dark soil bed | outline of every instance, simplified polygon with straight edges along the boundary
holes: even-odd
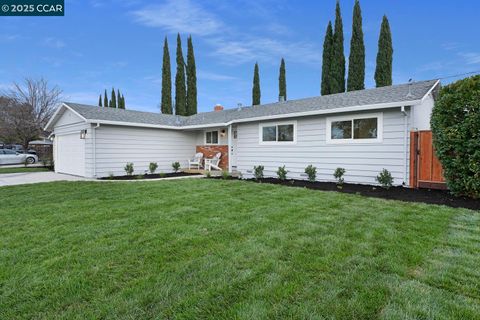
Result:
[[[157,179],[174,177],[193,176],[200,175],[200,173],[191,173],[179,172],[175,173],[171,172],[173,173],[156,174],[134,175],[115,176],[111,177],[104,177],[99,179],[102,180],[136,180],[153,179]]]
[[[452,207],[466,208],[476,210],[480,210],[480,200],[476,200],[468,197],[458,197],[454,196],[447,190],[419,189],[414,189],[402,187],[392,187],[387,190],[377,186],[344,183],[341,189],[337,187],[336,183],[330,182],[311,182],[304,180],[287,180],[283,181],[273,178],[264,178],[259,180],[247,179],[247,181],[262,183],[278,184],[286,186],[299,187],[304,187],[310,189],[341,192],[343,193],[358,194],[364,196],[411,202],[418,202],[430,204],[446,205]]]

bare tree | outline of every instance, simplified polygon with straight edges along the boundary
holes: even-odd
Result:
[[[49,87],[48,81],[43,78],[38,79],[26,78],[22,84],[14,82],[12,88],[3,93],[4,98],[0,101],[4,102],[0,106],[0,137],[7,141],[13,141],[20,142],[26,151],[30,142],[38,138],[43,132],[44,127],[54,112],[61,100],[62,91],[57,86]]]

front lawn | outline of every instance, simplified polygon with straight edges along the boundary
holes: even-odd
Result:
[[[96,319],[100,318],[149,319],[274,319],[283,318],[306,319],[434,319],[480,319],[480,212],[422,204],[405,203],[345,194],[239,181],[189,179],[173,181],[143,182],[61,182],[0,188],[0,319]]]
[[[0,174],[19,173],[37,172],[41,172],[48,171],[50,170],[44,167],[0,167]]]

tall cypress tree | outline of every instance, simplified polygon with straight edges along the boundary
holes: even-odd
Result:
[[[344,47],[343,24],[341,15],[340,4],[337,0],[336,7],[336,14],[334,31],[333,38],[333,53],[331,69],[331,93],[339,93],[345,91],[345,64]]]
[[[121,99],[121,97],[119,89],[117,89],[117,108],[122,108]]]
[[[282,57],[279,72],[279,97],[283,97],[283,98],[286,102],[287,98],[287,94],[286,77],[286,71],[285,62],[283,58]]]
[[[359,0],[355,0],[353,15],[352,34],[350,46],[350,50],[348,74],[347,87],[347,91],[361,90],[365,88],[364,82],[365,78],[365,48],[363,36],[362,23],[362,18],[360,5]]]
[[[186,95],[185,72],[185,63],[182,50],[180,34],[177,34],[177,42],[176,61],[177,67],[176,71],[175,84],[175,115],[187,115]]]
[[[388,19],[385,14],[382,21],[380,34],[378,44],[378,50],[376,62],[375,79],[376,83],[376,87],[388,86],[392,85],[392,75],[393,53],[392,37]]]
[[[260,105],[261,96],[260,83],[259,70],[258,63],[255,63],[254,72],[253,82],[252,97],[252,105]]]
[[[172,108],[172,104],[171,87],[172,86],[171,79],[171,71],[170,58],[168,44],[167,37],[165,37],[163,51],[162,79],[161,100],[161,112],[164,114],[173,114]]]
[[[99,97],[98,106],[101,107],[102,107],[102,96],[100,93]]]
[[[104,101],[103,106],[105,107],[109,107],[109,104],[108,97],[106,89],[105,88],[104,95]]]
[[[110,103],[110,107],[115,108],[117,108],[117,104],[116,99],[115,92],[114,88],[112,88],[111,97]]]
[[[326,95],[331,94],[331,75],[332,77],[331,67],[333,55],[333,33],[331,21],[329,21],[326,32],[323,47],[322,75],[321,92],[322,95]]]
[[[188,38],[187,57],[187,109],[188,115],[192,115],[197,113],[197,87],[196,68],[194,52],[191,34]]]
[[[122,109],[126,109],[126,105],[124,96],[123,93],[121,97],[122,105]]]

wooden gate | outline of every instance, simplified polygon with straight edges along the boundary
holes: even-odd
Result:
[[[443,174],[443,169],[440,162],[436,156],[432,141],[432,131],[418,131],[410,133],[410,156],[410,186],[414,188],[448,189],[447,188]]]

